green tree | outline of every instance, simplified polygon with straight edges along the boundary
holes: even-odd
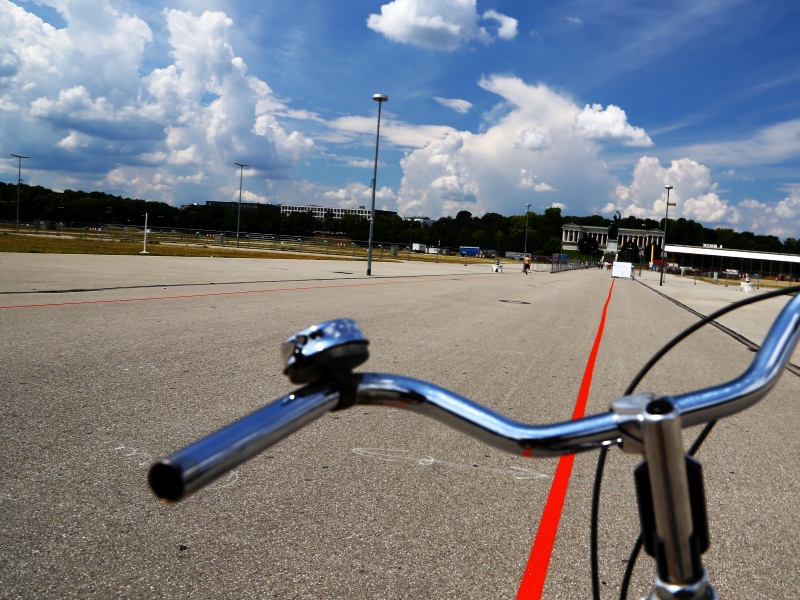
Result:
[[[579,252],[585,255],[590,255],[597,254],[599,250],[599,244],[595,238],[587,236],[583,236],[585,237],[580,238],[577,245]]]

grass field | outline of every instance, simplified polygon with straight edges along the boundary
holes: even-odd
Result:
[[[94,238],[82,239],[66,236],[2,233],[0,237],[0,252],[37,253],[129,255],[139,254],[143,248],[141,242],[127,242]],[[156,256],[224,257],[237,258],[285,258],[289,257],[299,259],[363,260],[363,259],[337,255],[304,254],[296,252],[276,252],[272,251],[229,248],[191,244],[179,244],[156,242],[148,242],[147,248],[148,254]]]
[[[243,240],[239,249],[233,248],[234,240],[225,240],[231,246],[221,246],[209,239],[207,244],[198,244],[196,236],[177,235],[158,232],[148,236],[147,250],[149,254],[159,256],[181,256],[257,258],[288,258],[326,260],[366,260],[367,248],[340,247],[332,244],[324,245],[322,239],[305,238],[303,242],[281,243],[274,250],[272,242]],[[119,231],[113,230],[109,233],[70,230],[62,236],[51,231],[40,233],[27,232],[16,234],[9,231],[0,232],[0,252],[80,254],[131,255],[141,253],[142,243],[140,235],[131,240]],[[394,258],[377,244],[373,248],[373,260],[377,262],[400,262],[406,260],[463,264],[465,259],[457,255],[422,254],[401,252]],[[467,263],[493,263],[494,259],[468,257]]]

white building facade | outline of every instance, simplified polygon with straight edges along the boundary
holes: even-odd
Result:
[[[322,220],[327,213],[332,213],[334,219],[341,219],[344,214],[353,214],[369,220],[371,217],[370,210],[362,206],[355,208],[351,208],[327,207],[315,205],[303,205],[305,206],[280,204],[280,210],[282,215],[290,215],[296,212],[309,212],[316,218]]]
[[[578,240],[584,237],[590,237],[597,240],[599,249],[604,252],[608,245],[608,227],[598,226],[586,226],[569,223],[562,226],[562,246],[564,250],[578,250]],[[642,230],[619,228],[617,245],[619,249],[628,242],[632,242],[641,249],[653,244],[663,248],[664,232],[658,229]]]

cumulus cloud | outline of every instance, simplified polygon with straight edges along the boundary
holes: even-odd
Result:
[[[339,207],[346,208],[353,208],[359,206],[367,206],[371,204],[371,187],[359,182],[349,183],[345,188],[343,188],[333,191],[328,191],[324,193],[324,198],[330,201],[335,201]],[[380,202],[384,208],[388,208],[390,202],[392,205],[396,199],[395,193],[388,187],[385,186],[376,191],[375,197],[377,206]]]
[[[497,22],[499,26],[497,34],[501,39],[509,40],[515,38],[518,32],[518,23],[517,19],[504,15],[492,9],[485,11],[483,17],[484,19],[493,20]]]
[[[543,150],[550,147],[550,143],[547,135],[533,127],[529,127],[520,132],[518,146],[530,150]]]
[[[76,166],[88,171],[95,184],[105,183],[119,192],[141,196],[146,193],[169,200],[177,186],[229,178],[228,164],[234,160],[246,161],[265,178],[284,177],[309,155],[314,142],[297,131],[287,131],[277,117],[316,119],[315,114],[292,110],[261,80],[248,74],[244,60],[235,54],[231,41],[233,21],[221,12],[205,12],[200,15],[168,9],[163,12],[171,63],[148,72],[144,71],[144,50],[153,40],[153,32],[144,20],[113,7],[109,0],[63,0],[54,5],[68,25],[58,30],[19,6],[0,0],[0,75],[3,85],[0,106],[0,117],[7,140],[18,143],[35,137],[40,156],[50,152],[49,164]]]
[[[529,189],[538,192],[552,192],[559,191],[546,183],[542,182],[536,183],[535,180],[537,176],[530,173],[525,169],[521,169],[518,182],[517,187],[523,189]]]
[[[639,146],[646,147],[654,145],[652,141],[642,128],[632,126],[628,123],[625,111],[615,105],[608,105],[604,110],[600,104],[587,105],[575,118],[575,130],[588,139],[618,143],[627,146]]]
[[[756,199],[746,199],[739,202],[736,207],[741,214],[740,228],[781,237],[792,237],[797,238],[800,230],[800,189],[796,186],[789,186],[788,195],[776,204],[771,205]]]
[[[657,158],[644,156],[637,163],[633,172],[633,180],[630,186],[618,186],[616,193],[618,200],[617,207],[623,215],[661,219],[666,211],[667,193],[665,186],[671,185],[669,201],[677,205],[670,208],[670,216],[675,218],[683,217],[706,223],[735,224],[741,222],[741,212],[720,197],[717,192],[717,183],[711,181],[711,173],[709,168],[693,160],[686,158],[672,161],[669,167],[664,167]]]
[[[367,20],[367,26],[377,32],[396,42],[407,43],[431,49],[452,51],[471,41],[476,40],[486,44],[492,41],[492,37],[483,26],[478,25],[481,17],[477,12],[475,0],[395,0],[382,6],[380,14],[371,14]],[[504,39],[512,39],[517,34],[517,21],[493,10],[485,12],[483,18],[499,23],[498,36]]]
[[[565,17],[565,20],[572,23],[580,25],[584,24],[580,18],[572,17]]]
[[[445,107],[450,108],[462,114],[466,113],[472,108],[473,104],[465,100],[461,99],[449,99],[436,96],[434,100]]]
[[[492,211],[515,212],[531,198],[531,192],[556,193],[571,197],[595,198],[614,193],[614,181],[601,157],[603,147],[595,138],[576,128],[576,117],[583,112],[571,99],[541,84],[531,85],[516,77],[493,75],[478,82],[482,88],[499,96],[499,110],[492,110],[487,121],[492,124],[480,133],[452,130],[407,154],[401,161],[403,176],[396,201],[402,214],[429,214],[433,216],[449,214],[465,209],[476,214]],[[628,136],[607,136],[607,143],[627,143]],[[545,210],[550,202],[534,206],[534,210]],[[541,174],[546,181],[537,178],[534,174]],[[627,128],[644,132],[627,124]]]
[[[790,219],[796,219],[800,213],[800,192],[794,190],[791,194],[779,202],[775,208],[775,214],[781,218]]]

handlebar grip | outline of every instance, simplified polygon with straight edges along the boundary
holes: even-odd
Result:
[[[219,477],[337,406],[340,398],[336,383],[326,382],[304,387],[265,406],[222,429],[155,463],[149,471],[148,482],[154,494],[164,501],[175,502],[182,500]]]

